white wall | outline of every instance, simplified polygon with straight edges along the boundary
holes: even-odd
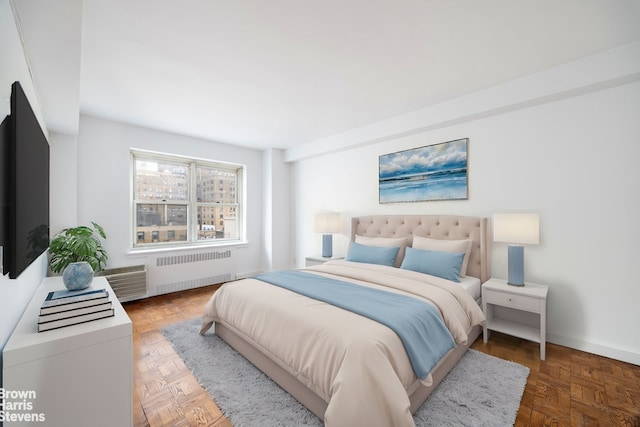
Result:
[[[10,111],[10,106],[11,83],[19,80],[39,120],[43,123],[40,107],[20,39],[20,33],[16,26],[10,4],[8,0],[0,0],[0,122]],[[3,348],[42,279],[46,274],[46,255],[42,255],[16,279],[12,280],[5,276],[0,275],[0,350]],[[46,134],[46,127],[42,126]]]
[[[49,137],[50,149],[50,192],[52,196],[50,199],[50,230],[52,236],[63,229],[77,226],[77,198],[78,194],[77,189],[78,184],[77,169],[77,137],[53,132],[51,132]]]
[[[290,239],[292,229],[291,224],[291,217],[289,208],[291,204],[290,165],[284,161],[284,151],[277,149],[269,149],[264,151],[264,167],[263,192],[265,204],[263,222],[265,259],[264,270],[278,270],[291,268],[295,264],[292,254]]]
[[[130,157],[130,149],[134,148],[185,156],[223,161],[246,165],[247,183],[246,206],[247,244],[234,249],[236,255],[235,266],[238,276],[259,271],[263,261],[262,238],[262,225],[263,206],[262,185],[263,167],[261,151],[244,148],[143,128],[88,116],[81,116],[78,139],[77,168],[78,183],[77,188],[77,214],[78,224],[88,224],[93,221],[103,226],[107,234],[104,244],[109,256],[108,268],[112,268],[146,263],[146,256],[131,254],[132,217]]]
[[[304,256],[320,253],[320,236],[312,233],[312,214],[321,210],[344,212],[345,233],[334,240],[334,254],[346,253],[348,243],[348,217],[366,214],[454,214],[488,216],[498,212],[531,211],[541,214],[541,244],[525,248],[526,280],[550,285],[548,308],[548,339],[552,342],[640,364],[640,312],[637,308],[640,294],[635,268],[638,260],[637,243],[640,236],[640,135],[640,83],[636,77],[620,79],[532,102],[494,110],[491,114],[473,114],[430,128],[425,118],[423,131],[414,123],[404,136],[385,138],[375,143],[376,135],[402,133],[383,124],[376,124],[353,134],[363,135],[370,131],[368,146],[356,140],[352,148],[330,154],[319,155],[310,147],[313,156],[294,163],[293,177],[296,184],[297,254],[299,266]],[[438,143],[460,138],[469,138],[469,200],[382,205],[378,203],[378,156],[400,150]],[[492,276],[506,278],[506,246],[495,243],[493,249]],[[586,67],[584,61],[570,66],[568,73],[582,79],[597,67]],[[484,93],[487,106],[508,92],[509,86]],[[559,94],[571,85],[547,77],[538,82],[556,85],[555,93]],[[456,102],[464,111],[465,98]],[[442,113],[456,115],[454,109]]]

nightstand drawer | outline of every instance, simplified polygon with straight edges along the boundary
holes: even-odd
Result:
[[[540,299],[521,295],[517,295],[488,289],[484,289],[482,299],[488,303],[535,313],[540,313]]]

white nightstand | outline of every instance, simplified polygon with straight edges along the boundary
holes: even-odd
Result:
[[[344,257],[332,256],[334,257],[323,257],[319,255],[317,256],[309,256],[305,258],[305,266],[308,267],[322,264],[328,261],[333,260],[344,259]]]
[[[546,333],[546,306],[548,290],[548,286],[528,282],[523,286],[509,286],[505,280],[491,278],[482,285],[482,306],[487,320],[483,330],[483,342],[487,343],[490,329],[496,331],[521,338],[540,343],[540,359],[545,361]]]

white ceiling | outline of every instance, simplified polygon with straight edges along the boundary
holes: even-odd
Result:
[[[509,0],[464,1],[460,0],[180,0],[13,0],[48,129],[64,133],[76,133],[80,113],[212,140],[258,148],[288,148],[432,105],[572,61],[640,39],[640,3],[636,0]]]

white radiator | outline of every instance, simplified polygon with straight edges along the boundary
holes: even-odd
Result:
[[[101,272],[100,275],[106,278],[113,290],[118,300],[122,302],[145,297],[147,294],[147,271],[144,265],[108,269]]]
[[[231,281],[236,278],[233,253],[231,249],[176,255],[160,256],[153,258],[149,258],[149,295],[157,295]]]

